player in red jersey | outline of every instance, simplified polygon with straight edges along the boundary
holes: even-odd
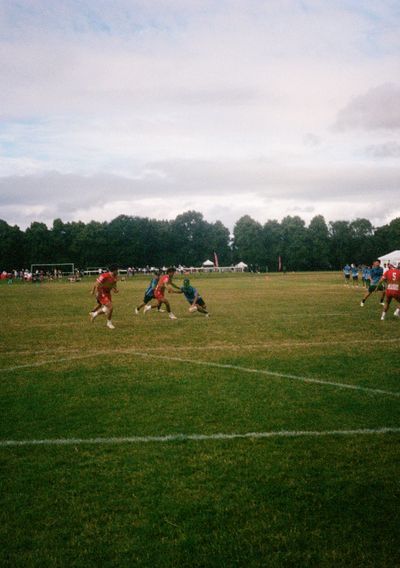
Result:
[[[176,287],[172,282],[173,277],[176,271],[176,269],[172,267],[167,269],[167,273],[161,276],[160,277],[156,286],[154,290],[154,297],[158,303],[158,308],[163,304],[165,305],[170,319],[177,319],[175,315],[172,313],[169,301],[165,297],[165,290],[167,286],[172,286]]]
[[[89,313],[92,324],[96,317],[104,313],[107,315],[107,327],[111,329],[115,328],[112,322],[113,305],[112,304],[111,292],[113,289],[115,293],[118,293],[117,285],[118,267],[115,265],[111,265],[109,271],[100,275],[97,279],[95,284],[92,290],[92,294],[96,295],[97,302],[99,307],[97,307]]]
[[[392,299],[395,299],[400,305],[400,263],[397,268],[391,267],[383,274],[381,281],[385,281],[387,285],[386,292],[386,299],[384,307],[381,318],[381,320],[384,320]],[[397,307],[394,313],[395,317],[400,317],[400,307]]]

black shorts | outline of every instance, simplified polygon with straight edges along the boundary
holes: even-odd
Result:
[[[368,290],[369,293],[371,293],[375,291],[377,289],[379,291],[384,291],[385,289],[385,288],[382,283],[377,287],[377,285],[369,285]]]
[[[145,293],[143,301],[145,305],[146,304],[149,303],[153,298],[154,300],[154,296],[153,294],[149,295],[146,295]]]
[[[196,302],[195,305],[198,305],[202,307],[205,306],[205,303],[203,299],[199,297]],[[188,303],[192,305],[193,304],[193,300],[191,300],[187,299]]]

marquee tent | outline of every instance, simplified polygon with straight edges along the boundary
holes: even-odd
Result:
[[[396,266],[400,263],[400,250],[396,250],[389,253],[378,258],[381,262],[382,265],[390,263]]]

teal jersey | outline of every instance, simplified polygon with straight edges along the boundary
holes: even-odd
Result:
[[[372,285],[376,285],[379,281],[381,278],[383,274],[383,268],[379,266],[380,267],[372,267],[370,273],[371,283]]]
[[[192,303],[194,302],[197,291],[195,287],[190,286],[188,287],[181,287],[180,289],[183,293],[188,302]],[[198,299],[201,299],[200,295],[199,297],[198,295]]]

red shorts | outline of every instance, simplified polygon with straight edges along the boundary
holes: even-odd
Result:
[[[159,290],[155,290],[154,293],[154,297],[159,301],[165,301],[164,292],[164,291]]]
[[[112,302],[111,295],[111,291],[105,290],[100,290],[97,296],[97,299],[99,303],[103,305],[107,305],[111,303]]]
[[[395,299],[400,302],[400,291],[398,290],[393,290],[387,289],[386,292],[386,299],[391,298]]]

